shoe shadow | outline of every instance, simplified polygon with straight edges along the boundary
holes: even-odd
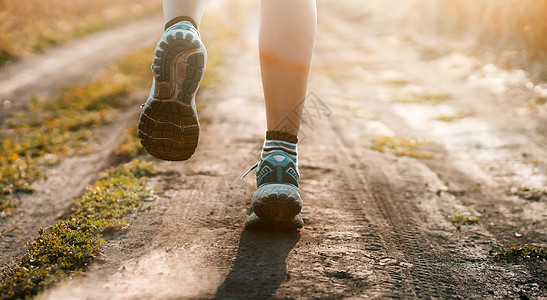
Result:
[[[254,299],[263,299],[268,298],[275,293],[281,284],[287,280],[286,263],[286,259],[289,253],[300,239],[300,234],[298,231],[288,232],[282,232],[250,231],[246,230],[241,233],[239,247],[234,265],[224,281],[217,291],[214,299],[231,299],[235,298]]]

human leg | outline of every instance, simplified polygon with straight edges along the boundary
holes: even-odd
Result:
[[[299,129],[301,116],[307,89],[307,85],[316,32],[316,13],[315,0],[262,0],[260,11],[259,44],[260,62],[266,109],[268,130],[282,131],[297,135]]]
[[[163,9],[164,23],[166,24],[172,20],[181,17],[189,17],[195,22],[194,26],[199,27],[202,17],[205,0],[163,0]]]
[[[306,91],[316,31],[316,17],[315,0],[261,0],[261,17],[259,35],[259,47],[261,71],[265,98],[268,130],[261,155],[261,160],[257,166],[257,189],[251,200],[251,212],[246,222],[246,227],[253,229],[293,229],[303,227],[303,222],[300,213],[302,202],[299,192],[299,184],[300,180],[297,163],[297,138]]]

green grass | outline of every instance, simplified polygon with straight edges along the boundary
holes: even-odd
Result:
[[[418,158],[431,158],[434,156],[430,153],[417,151],[417,147],[425,143],[424,139],[420,140],[408,139],[409,138],[399,137],[384,136],[380,137],[376,137],[373,141],[371,148],[373,150],[385,153],[389,153],[393,154],[397,156],[408,156]]]
[[[445,217],[452,223],[458,225],[471,225],[479,223],[480,219],[477,217],[473,217],[465,216],[464,217],[463,212],[456,212]]]
[[[395,95],[390,101],[392,103],[408,103],[427,104],[431,104],[433,105],[442,103],[451,99],[453,97],[449,94],[443,93],[430,93],[424,92],[422,93],[404,93]]]
[[[150,209],[143,206],[143,199],[150,197],[152,191],[146,188],[146,178],[157,173],[150,162],[133,162],[110,170],[105,178],[88,187],[87,193],[76,202],[76,207],[72,216],[65,220],[59,222],[48,229],[40,228],[38,237],[28,243],[26,252],[1,275],[0,299],[17,299],[30,298],[36,295],[45,288],[85,270],[103,243],[102,237],[106,234],[121,230],[129,225],[123,217],[130,213]]]
[[[3,214],[12,212],[13,206],[13,194],[31,190],[30,182],[45,177],[44,171],[45,167],[56,163],[64,157],[91,151],[88,141],[92,138],[93,130],[110,122],[116,114],[116,110],[129,104],[127,100],[132,92],[149,86],[150,76],[150,70],[146,67],[152,48],[148,47],[130,54],[121,59],[115,67],[108,70],[99,78],[89,83],[64,88],[54,97],[42,99],[34,98],[24,110],[15,112],[8,116],[0,125],[0,206]]]
[[[535,261],[539,260],[544,261],[547,259],[545,248],[531,245],[526,245],[521,247],[517,246],[506,248],[508,247],[493,247],[489,252],[492,257],[497,261],[505,260],[506,261],[536,260]]]

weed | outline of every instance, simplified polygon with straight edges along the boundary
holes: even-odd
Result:
[[[522,247],[512,247],[508,248],[504,247],[494,247],[488,252],[493,256],[494,260],[498,261],[503,260],[515,261],[524,260],[543,260],[543,261],[547,259],[544,247],[540,247],[531,245],[526,245]]]
[[[477,217],[471,217],[465,216],[464,217],[463,212],[456,212],[454,213],[446,216],[447,219],[454,224],[459,225],[457,226],[464,225],[472,225],[476,224],[481,220]]]
[[[545,188],[532,188],[524,186],[520,186],[518,187],[512,187],[508,190],[506,191],[506,195],[509,196],[518,196],[518,197],[526,200],[537,201],[541,200],[542,197],[547,196],[547,189]]]
[[[451,95],[444,93],[428,93],[425,92],[421,93],[413,93],[399,94],[394,96],[389,102],[396,103],[409,103],[430,104],[439,104],[446,101],[451,99]]]
[[[420,152],[416,151],[416,147],[426,142],[424,138],[419,141],[400,137],[381,136],[383,137],[378,137],[373,140],[373,144],[370,148],[375,151],[391,153],[397,156],[408,156],[418,158],[431,158],[434,156],[430,153],[424,152]]]
[[[471,114],[463,112],[460,112],[454,115],[441,115],[435,118],[435,120],[441,121],[444,122],[452,122],[456,120],[462,119],[467,117]]]
[[[76,207],[72,216],[66,220],[61,221],[46,230],[42,227],[39,231],[39,236],[27,244],[27,251],[15,264],[4,270],[0,290],[0,299],[11,299],[28,298],[37,294],[41,290],[58,282],[67,277],[73,276],[86,269],[88,264],[96,254],[102,244],[104,234],[127,226],[127,221],[122,218],[129,213],[140,210],[143,204],[143,200],[151,195],[151,191],[145,187],[146,177],[157,174],[151,163],[134,161],[134,162],[110,170],[102,180],[96,182],[94,186],[88,188],[86,194],[76,202]]]

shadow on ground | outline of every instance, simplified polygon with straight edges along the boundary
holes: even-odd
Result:
[[[244,230],[241,235],[239,247],[234,265],[226,278],[217,291],[215,299],[237,298],[254,299],[261,299],[268,298],[277,291],[281,284],[288,279],[286,269],[286,259],[288,254],[300,239],[300,232],[259,232]]]

